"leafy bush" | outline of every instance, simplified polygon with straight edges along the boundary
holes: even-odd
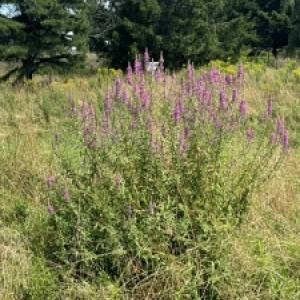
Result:
[[[47,259],[60,266],[63,274],[67,274],[76,281],[84,280],[92,284],[113,280],[131,297],[141,299],[146,297],[167,299],[188,298],[218,299],[220,295],[217,286],[219,279],[215,277],[215,269],[222,268],[219,244],[226,234],[242,224],[249,208],[252,193],[273,174],[288,151],[289,137],[282,118],[273,119],[272,101],[268,102],[264,112],[258,116],[253,114],[243,94],[245,75],[241,64],[234,75],[222,73],[215,68],[196,76],[193,66],[189,64],[185,74],[176,76],[164,72],[162,62],[159,70],[152,75],[143,73],[141,61],[136,60],[133,73],[130,66],[125,77],[116,77],[113,86],[109,86],[105,97],[99,96],[97,104],[82,99],[78,105],[71,100],[67,129],[56,136],[54,141],[56,157],[60,170],[57,174],[49,174],[45,187],[49,217],[45,239],[44,255]]]

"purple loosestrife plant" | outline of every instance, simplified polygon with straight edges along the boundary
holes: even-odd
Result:
[[[173,110],[173,118],[176,124],[177,123],[178,123],[181,118],[182,114],[183,116],[184,110],[182,104],[181,98],[179,101],[177,101]]]
[[[127,87],[125,87],[122,93],[122,98],[123,102],[127,105],[129,105],[130,100],[129,97],[129,93]]]
[[[288,153],[289,145],[289,134],[287,130],[284,130],[284,131],[282,139],[282,144],[284,153]]]
[[[188,95],[191,95],[193,91],[194,83],[194,74],[195,74],[193,65],[188,61],[187,69],[187,73],[186,78],[187,79],[186,86],[186,90]],[[198,87],[194,88],[197,89],[197,88]]]
[[[142,105],[143,108],[148,109],[150,104],[150,96],[148,92],[144,90],[143,91],[141,95]]]
[[[121,98],[121,94],[122,84],[120,77],[118,76],[115,81],[115,96],[118,100],[119,99]]]
[[[248,105],[246,101],[244,100],[243,99],[240,103],[239,111],[240,115],[240,116],[243,120],[246,116],[248,111]]]
[[[232,103],[233,103],[237,102],[238,96],[238,91],[235,87],[232,91]]]
[[[216,68],[212,68],[208,73],[207,78],[208,76],[208,82],[211,84],[215,84],[219,82],[220,78],[220,73]]]
[[[232,85],[233,83],[233,76],[229,74],[227,76],[226,74],[225,80],[227,85]]]
[[[81,117],[83,125],[83,132],[82,130],[83,136],[83,141],[85,145],[89,148],[94,149],[96,146],[96,138],[97,134],[96,117],[95,111],[92,105],[84,101],[81,104]]]
[[[224,89],[223,88],[220,92],[219,101],[220,106],[219,104],[221,110],[225,111],[227,107],[227,97],[226,93]]]
[[[143,72],[142,63],[138,55],[137,54],[135,59],[134,66],[134,71],[135,75],[139,76]]]
[[[161,69],[157,69],[155,73],[155,79],[157,83],[159,83],[163,80],[162,73]]]
[[[169,256],[182,258],[187,253],[193,254],[192,249],[198,249],[201,243],[202,250],[196,253],[197,261],[191,268],[197,271],[199,259],[206,261],[216,256],[204,253],[204,247],[218,244],[219,239],[244,220],[250,206],[253,192],[270,177],[289,148],[289,137],[282,118],[274,122],[271,115],[267,122],[261,122],[247,109],[247,102],[239,100],[238,94],[243,94],[243,87],[236,78],[232,80],[216,69],[204,70],[201,75],[196,75],[190,63],[187,74],[182,72],[172,77],[160,70],[156,73],[158,80],[141,72],[137,77],[130,70],[119,78],[122,83],[119,93],[116,81],[112,80],[105,98],[93,106],[87,103],[83,104],[77,118],[69,118],[86,131],[87,141],[83,141],[81,132],[75,125],[74,136],[79,138],[74,141],[75,151],[55,151],[55,155],[63,155],[61,161],[62,177],[72,185],[72,202],[66,203],[70,197],[69,191],[56,188],[50,190],[45,186],[49,199],[56,209],[55,217],[49,218],[49,243],[60,265],[71,269],[70,274],[83,275],[85,280],[95,279],[88,274],[113,277],[123,285],[123,277],[117,274],[126,274],[138,280],[151,276],[153,270],[168,262]],[[94,134],[96,123],[96,107],[102,109],[102,126],[97,135],[97,147],[86,151],[86,144]],[[204,272],[211,272],[204,264],[199,272],[200,282],[194,285],[193,290],[208,286],[202,282]],[[131,271],[131,265],[139,266],[141,278]],[[115,100],[114,95],[122,95]],[[102,130],[108,134],[98,134]],[[70,152],[75,155],[70,160]],[[151,274],[147,268],[151,264]],[[49,213],[55,212],[53,206]],[[139,72],[139,64],[135,69]]]

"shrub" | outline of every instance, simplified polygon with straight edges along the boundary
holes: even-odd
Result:
[[[218,279],[214,277],[214,270],[220,268],[219,259],[221,254],[218,245],[225,233],[234,229],[243,222],[249,208],[252,193],[273,174],[288,151],[289,137],[282,118],[273,119],[272,101],[268,102],[263,114],[254,117],[243,94],[245,75],[241,64],[235,74],[224,74],[214,68],[197,76],[192,65],[188,64],[185,74],[178,76],[165,73],[162,60],[160,69],[151,75],[143,72],[142,63],[136,60],[133,71],[130,65],[126,76],[115,78],[113,85],[108,88],[106,96],[95,105],[86,99],[70,108],[68,129],[55,138],[55,149],[61,172],[57,174],[50,174],[45,185],[47,196],[46,204],[49,214],[45,251],[46,258],[57,264],[75,280],[84,280],[92,284],[98,279],[108,278],[115,281],[130,297],[139,299],[147,297],[155,299],[164,292],[163,299],[190,298],[218,299],[219,292],[216,287]]]

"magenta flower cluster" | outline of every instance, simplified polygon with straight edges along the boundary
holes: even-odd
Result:
[[[179,153],[188,152],[190,140],[194,137],[202,139],[206,138],[209,144],[217,142],[225,134],[237,132],[242,132],[247,142],[252,142],[259,136],[251,123],[250,112],[250,106],[246,98],[242,96],[245,83],[245,74],[243,64],[239,65],[235,74],[224,74],[215,67],[203,72],[196,72],[193,64],[188,62],[185,74],[171,74],[165,69],[163,53],[160,53],[159,65],[155,71],[147,72],[146,67],[151,58],[147,48],[143,56],[137,55],[132,66],[129,62],[126,75],[116,77],[111,88],[109,86],[103,102],[102,117],[100,122],[101,126],[97,129],[96,113],[91,104],[83,101],[79,109],[79,116],[83,125],[83,140],[85,145],[91,149],[95,149],[98,145],[97,140],[104,139],[103,134],[109,136],[114,128],[112,117],[116,105],[122,105],[123,115],[130,115],[131,121],[126,129],[133,130],[144,124],[148,124],[146,127],[151,137],[151,146],[155,152],[164,150],[165,144],[163,140],[167,138],[174,138],[174,135],[168,136],[165,132],[175,132]],[[270,135],[269,140],[272,145],[281,145],[284,152],[288,152],[289,142],[289,135],[282,118],[273,121],[273,101],[268,99],[265,114],[261,122],[271,122],[276,129]],[[162,108],[164,113],[159,116],[158,112]],[[123,132],[118,135],[127,134]]]

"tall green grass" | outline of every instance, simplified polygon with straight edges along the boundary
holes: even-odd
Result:
[[[296,70],[298,66],[287,63],[277,70],[264,65],[249,67],[242,85],[238,86],[240,100],[245,99],[249,105],[247,119],[240,122],[234,131],[221,132],[211,123],[202,124],[189,116],[175,123],[173,112],[176,103],[172,93],[180,89],[181,73],[177,75],[177,82],[168,77],[167,92],[163,82],[154,82],[151,76],[146,76],[145,86],[152,94],[151,110],[142,109],[137,116],[110,89],[116,85],[115,73],[101,72],[97,75],[84,78],[60,79],[48,85],[39,79],[17,90],[2,84],[0,119],[1,153],[0,250],[0,297],[4,299],[296,299],[300,296],[299,267],[300,256],[299,225],[299,143],[297,115],[300,110]],[[269,136],[275,126],[272,120],[261,120],[269,97],[273,99],[273,118],[284,117],[290,133],[290,148],[288,154],[282,153],[282,147],[269,147]],[[112,92],[108,128],[103,127],[105,112],[104,102],[107,91]],[[195,96],[186,96],[185,109],[193,110],[197,103]],[[254,139],[249,141],[245,133],[250,126],[255,131]],[[91,114],[86,118],[82,116],[83,105],[88,105]],[[219,90],[213,87],[215,104],[218,105]],[[236,67],[218,66],[221,71]],[[89,144],[90,138],[96,138],[96,145]],[[190,129],[184,141],[184,133],[186,126]],[[231,84],[226,90],[229,98],[232,88]],[[133,103],[138,104],[141,99],[135,98]],[[233,111],[239,115],[239,105]]]

